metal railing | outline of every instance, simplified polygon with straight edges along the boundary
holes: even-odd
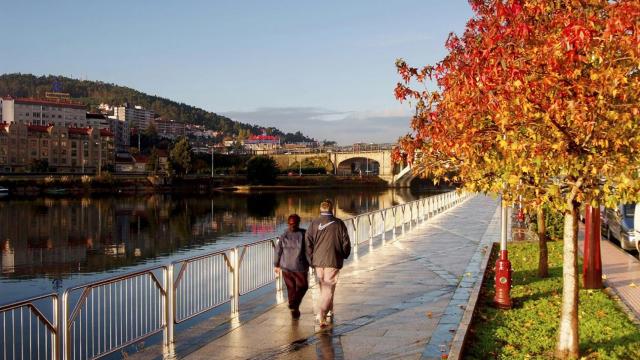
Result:
[[[230,302],[231,317],[237,316],[240,310],[239,297],[275,282],[278,294],[282,289],[282,279],[273,272],[274,248],[278,239],[272,238],[177,261],[171,263],[70,288],[64,291],[60,305],[57,294],[53,293],[5,305],[0,307],[0,359],[93,359],[103,357],[162,332],[165,356],[173,353],[174,326]],[[344,220],[356,255],[360,245],[378,238],[384,243],[388,236],[395,238],[422,222],[466,199],[470,194],[450,192],[363,214]],[[48,307],[50,313],[40,310]]]
[[[94,359],[109,354],[165,330],[165,338],[171,338],[167,331],[167,281],[169,276],[167,265],[153,268],[119,276],[104,280],[70,288],[62,294],[62,353],[64,359]],[[74,303],[74,294],[78,297],[72,309],[68,307]],[[163,279],[159,280],[156,272],[160,272]]]
[[[0,307],[0,359],[55,359],[59,357],[58,344],[59,344],[58,311],[58,297],[56,293],[52,293],[8,304]],[[45,315],[50,310],[50,316]]]

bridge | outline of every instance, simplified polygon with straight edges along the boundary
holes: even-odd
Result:
[[[415,176],[410,166],[406,166],[402,167],[394,163],[392,159],[393,146],[374,146],[365,147],[354,147],[342,148],[314,153],[293,153],[275,154],[271,155],[276,161],[281,168],[289,168],[294,164],[307,160],[317,160],[319,159],[328,160],[331,164],[334,174],[340,176],[356,176],[360,175],[367,176],[374,175],[384,180],[389,184],[398,187],[408,187]]]

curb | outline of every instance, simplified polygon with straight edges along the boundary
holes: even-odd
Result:
[[[464,312],[459,326],[453,338],[448,356],[448,359],[460,359],[463,353],[463,349],[467,336],[470,325],[472,321],[480,291],[483,285],[488,263],[494,247],[496,243],[495,241],[489,241],[488,237],[490,236],[488,229],[483,236],[480,245],[481,246],[485,245],[485,252],[479,270],[482,273],[482,277],[478,278],[470,294],[468,302]],[[495,221],[500,221],[500,207],[498,207],[489,225]]]

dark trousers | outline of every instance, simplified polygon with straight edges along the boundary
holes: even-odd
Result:
[[[308,272],[295,272],[283,270],[282,272],[285,284],[286,283],[289,306],[290,309],[299,309],[300,304],[304,296],[308,289]]]

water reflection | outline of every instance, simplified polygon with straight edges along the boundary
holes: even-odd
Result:
[[[314,191],[246,194],[224,193],[205,198],[186,198],[157,195],[146,197],[68,199],[0,200],[0,235],[1,263],[0,286],[17,279],[42,279],[52,284],[50,288],[58,289],[69,285],[64,279],[81,274],[95,274],[143,265],[157,258],[168,259],[187,256],[184,252],[205,251],[275,236],[285,227],[287,215],[295,212],[301,216],[304,224],[317,215],[318,205],[323,198],[333,198],[339,216],[344,218],[414,199],[418,196],[407,191],[386,190],[382,191]],[[0,303],[4,303],[4,296],[0,294]]]

